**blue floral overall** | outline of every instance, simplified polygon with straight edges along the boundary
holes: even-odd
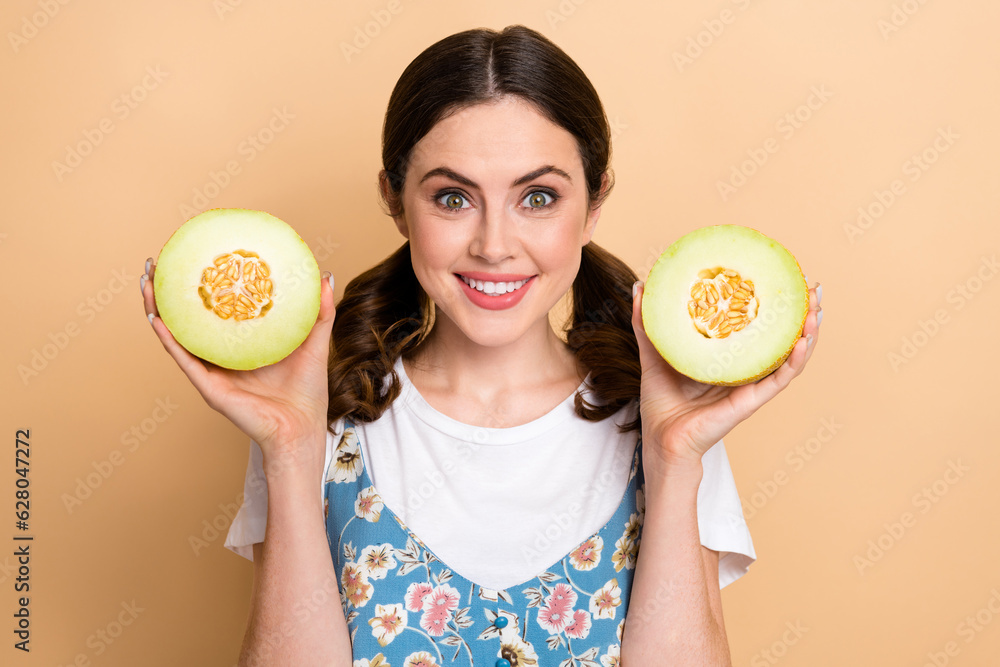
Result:
[[[562,667],[610,667],[619,665],[620,646],[644,517],[644,491],[640,443],[636,446],[627,488],[615,514],[601,529],[533,579],[501,591],[482,587],[452,571],[382,502],[363,464],[358,432],[347,421],[329,469],[325,486],[327,534],[334,563],[340,576],[339,589],[352,640],[354,667],[430,667],[453,665],[484,667],[557,666]]]

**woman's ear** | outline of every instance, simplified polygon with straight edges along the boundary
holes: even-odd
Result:
[[[600,192],[596,200],[597,204],[589,208],[585,225],[583,239],[583,245],[589,243],[595,231],[598,220],[600,216],[602,204],[607,195],[607,191],[610,184],[609,173],[603,172],[601,180]]]
[[[400,194],[393,191],[390,181],[389,175],[384,169],[379,172],[379,192],[386,209],[387,214],[391,216],[399,231],[405,238],[409,239],[409,231],[404,217],[402,214],[402,207]]]

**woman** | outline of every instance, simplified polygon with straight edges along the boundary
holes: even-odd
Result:
[[[146,311],[160,340],[207,401],[254,440],[245,501],[226,544],[255,560],[251,611],[240,664],[394,665],[729,665],[719,587],[743,573],[754,556],[720,439],[801,373],[817,339],[819,304],[815,288],[803,338],[781,369],[755,384],[730,389],[703,385],[679,375],[658,355],[643,332],[640,314],[642,287],[629,267],[590,242],[611,184],[609,127],[597,93],[573,61],[540,34],[516,25],[499,32],[476,30],[456,34],[426,49],[404,72],[392,93],[385,120],[380,188],[389,213],[406,241],[400,250],[347,285],[335,319],[331,284],[323,284],[320,316],[305,343],[280,363],[250,372],[229,372],[195,359],[176,343],[156,315],[151,280],[142,282]],[[574,310],[566,342],[550,326],[550,310],[571,290]]]

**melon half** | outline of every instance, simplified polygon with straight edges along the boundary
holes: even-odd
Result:
[[[663,253],[651,270],[645,285],[642,303],[643,324],[649,339],[667,362],[680,373],[706,384],[733,386],[750,383],[767,376],[783,363],[801,335],[809,307],[808,287],[797,260],[778,242],[753,229],[736,225],[719,225],[698,229],[680,238]]]
[[[250,370],[274,363],[286,357],[305,340],[317,318],[320,305],[320,271],[311,250],[288,224],[265,212],[240,209],[213,209],[191,218],[171,236],[159,254],[154,279],[154,295],[160,318],[177,341],[192,354],[219,366],[239,370]]]

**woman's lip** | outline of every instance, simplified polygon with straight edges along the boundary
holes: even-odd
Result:
[[[529,274],[506,274],[496,273],[474,272],[461,272],[454,275],[459,276],[463,276],[471,279],[485,282],[488,281],[496,283],[499,282],[516,282],[529,279],[533,276]]]
[[[525,296],[534,282],[533,277],[525,278],[523,284],[516,290],[503,294],[489,295],[474,288],[467,284],[462,274],[455,273],[456,278],[459,282],[460,288],[472,304],[486,310],[495,311],[504,310],[516,306]],[[464,274],[466,278],[473,279],[468,274]],[[488,274],[476,274],[480,275],[490,275]]]

